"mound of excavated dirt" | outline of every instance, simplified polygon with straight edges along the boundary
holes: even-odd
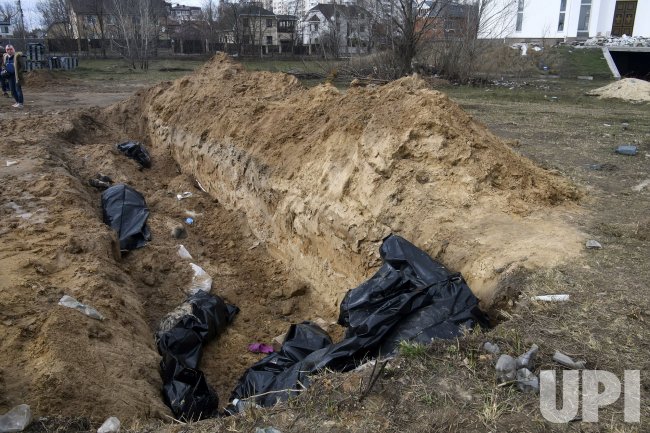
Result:
[[[25,76],[25,85],[31,88],[36,88],[40,89],[55,86],[59,83],[69,81],[69,79],[55,74],[48,70],[33,70],[35,71],[28,72]]]
[[[626,78],[621,80],[588,92],[590,95],[599,96],[600,99],[611,98],[620,99],[632,102],[646,102],[650,101],[650,82],[634,78]]]
[[[219,55],[196,73],[173,83],[162,84],[108,110],[105,116],[145,135],[155,147],[169,148],[183,171],[197,178],[224,206],[243,211],[254,234],[320,292],[331,306],[338,303],[347,289],[354,286],[379,264],[378,247],[383,237],[393,231],[423,247],[452,268],[462,272],[478,296],[488,299],[501,271],[520,266],[552,266],[579,250],[579,235],[560,220],[558,206],[579,196],[570,183],[533,165],[475,121],[440,92],[432,91],[418,78],[405,78],[381,87],[353,88],[344,93],[327,84],[306,90],[292,76],[262,72],[252,73]]]
[[[170,415],[160,396],[159,357],[152,338],[159,320],[183,301],[191,276],[189,265],[175,254],[181,242],[214,280],[212,291],[242,309],[230,328],[205,349],[201,368],[225,405],[238,377],[261,356],[247,351],[249,342],[266,342],[287,330],[289,324],[308,319],[334,320],[343,294],[367,278],[380,262],[377,251],[383,237],[394,231],[465,275],[472,289],[487,303],[500,277],[519,267],[553,266],[581,250],[580,234],[563,221],[577,208],[570,203],[579,195],[568,182],[531,164],[473,120],[443,94],[429,90],[423,82],[409,77],[382,87],[355,88],[343,93],[328,85],[305,90],[292,76],[249,72],[219,56],[195,74],[172,83],[161,84],[107,110],[18,118],[0,145],[1,158],[17,162],[0,168],[4,202],[0,206],[0,397],[0,414],[17,404],[29,403],[36,415],[87,416],[98,422],[113,414],[123,420]],[[151,243],[118,259],[113,255],[111,231],[103,224],[99,192],[86,183],[99,172],[142,192],[150,208]],[[145,140],[153,158],[153,168],[145,170],[115,150],[115,144],[127,138]],[[96,308],[107,320],[98,321],[56,304],[65,293]],[[174,239],[169,233],[189,215],[195,217],[185,239]],[[190,191],[193,197],[178,201],[175,194]],[[195,178],[208,192],[204,193],[194,185]],[[341,328],[331,327],[335,337]]]

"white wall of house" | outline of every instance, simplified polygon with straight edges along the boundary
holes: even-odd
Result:
[[[13,36],[14,28],[13,24],[9,22],[0,22],[0,37],[4,37]]]
[[[484,38],[505,38],[524,39],[555,38],[559,39],[583,36],[593,37],[598,36],[610,36],[614,15],[616,0],[590,0],[591,6],[589,16],[587,32],[579,28],[582,3],[588,3],[589,0],[566,0],[566,7],[564,11],[564,29],[559,28],[562,0],[524,0],[523,18],[520,29],[517,29],[518,0],[497,0],[489,24],[482,27],[480,36]],[[650,37],[650,0],[638,0],[633,35]],[[493,16],[502,10],[506,11],[499,17]]]

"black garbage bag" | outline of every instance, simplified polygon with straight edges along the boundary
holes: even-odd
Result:
[[[218,408],[218,397],[215,391],[208,385],[202,372],[198,369],[204,345],[223,332],[232,321],[239,310],[237,307],[225,303],[221,298],[202,291],[200,291],[187,298],[185,302],[162,320],[156,335],[156,344],[161,357],[160,370],[163,381],[162,391],[165,403],[169,406],[177,419],[190,420],[197,420],[215,416]]]
[[[453,338],[476,325],[488,326],[487,318],[478,307],[478,301],[460,275],[450,273],[446,268],[410,243],[399,236],[391,235],[384,240],[380,250],[384,264],[372,278],[346,294],[340,309],[339,323],[348,328],[344,339],[338,343],[315,348],[311,353],[300,352],[302,359],[281,356],[285,351],[285,345],[279,354],[272,354],[256,364],[243,375],[231,397],[239,400],[253,396],[255,403],[265,406],[270,406],[292,394],[282,391],[300,389],[309,383],[309,375],[326,368],[339,371],[348,371],[368,359],[393,353],[401,341],[406,340],[426,344],[435,338],[446,339]]]
[[[142,166],[146,168],[151,168],[151,158],[147,150],[143,144],[137,141],[128,141],[123,143],[116,145],[117,149],[128,157],[135,160]]]
[[[301,369],[301,362],[309,355],[321,349],[329,347],[332,343],[330,336],[313,322],[306,321],[302,323],[291,325],[280,351],[270,354],[249,368],[244,374],[230,396],[231,404],[226,409],[227,413],[233,414],[239,411],[237,401],[246,398],[259,395],[255,400],[256,403],[265,406],[272,406],[278,401],[285,400],[290,396],[304,389],[308,383],[307,374],[311,373],[312,368]]]
[[[140,193],[128,186],[123,184],[118,184],[105,190],[102,194],[103,222],[117,232],[121,250],[130,250],[143,247],[151,238],[149,229],[146,223],[149,215],[149,211],[143,197]]]
[[[478,301],[460,274],[450,272],[441,264],[430,258],[427,254],[399,236],[391,235],[383,241],[380,251],[384,264],[371,279],[347,293],[340,307],[339,324],[347,327],[346,338],[356,337],[365,340],[364,349],[372,349],[381,342],[381,354],[393,353],[400,341],[406,340],[427,344],[433,339],[452,339],[476,325],[488,326],[488,319],[478,306]]]

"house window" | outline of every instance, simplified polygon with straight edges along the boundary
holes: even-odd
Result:
[[[564,30],[565,21],[566,7],[566,0],[561,0],[560,11],[558,25],[558,32],[563,32]]]
[[[518,0],[517,18],[516,25],[516,31],[518,32],[522,31],[523,23],[524,2],[524,0]]]
[[[578,32],[588,32],[589,28],[590,15],[591,5],[591,0],[582,0],[580,9],[578,25]]]
[[[337,32],[340,32],[340,26],[341,28],[340,22],[337,22],[336,24],[336,28]]]
[[[251,42],[251,35],[243,35],[243,43],[246,44],[250,44]]]
[[[242,24],[244,28],[248,28],[249,26],[249,19],[247,18],[243,18],[242,23]]]
[[[2,26],[1,28],[1,32],[7,34],[9,33],[9,27],[7,26]]]
[[[272,36],[266,36],[266,45],[273,45],[273,40]]]
[[[273,27],[273,20],[271,19],[267,19],[266,22],[266,27],[269,28]]]
[[[359,30],[361,32],[365,32],[365,25],[360,25]]]
[[[319,28],[319,27],[318,23],[315,23],[311,24],[311,30],[315,32],[317,32]]]

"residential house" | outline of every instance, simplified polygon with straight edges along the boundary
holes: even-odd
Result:
[[[272,51],[274,46],[278,46],[277,19],[274,13],[264,8],[258,3],[247,3],[239,6],[238,11],[238,23],[240,42],[245,45],[259,46],[262,54],[267,54]]]
[[[416,22],[416,27],[419,31],[423,31],[427,38],[435,40],[454,38],[470,35],[476,36],[478,29],[478,13],[476,4],[460,3],[456,1],[429,1],[423,2],[423,6],[419,12],[419,16]]]
[[[14,25],[9,21],[0,21],[0,38],[5,38],[13,36],[14,29]]]
[[[309,53],[326,52],[337,57],[366,53],[370,51],[371,17],[368,11],[356,5],[328,4],[318,4],[307,12],[301,23],[303,39],[303,44],[309,47]]]
[[[291,53],[298,42],[302,42],[297,32],[298,28],[297,24],[298,22],[298,17],[294,15],[276,15],[277,25],[277,37],[280,53]]]
[[[650,37],[650,0],[516,0],[498,0],[494,7],[494,16],[486,16],[485,22],[481,26],[479,36],[483,38],[550,39],[565,39],[586,38],[600,36],[639,36]],[[495,15],[501,9],[506,10],[501,17]]]
[[[114,22],[114,18],[112,12],[112,0],[70,0],[68,4],[71,24],[74,39],[81,40],[96,40],[106,36],[108,24]]]
[[[178,22],[189,21],[194,21],[201,20],[203,16],[201,7],[195,6],[188,6],[180,4],[177,4],[173,7],[171,3],[166,3],[169,18]]]

